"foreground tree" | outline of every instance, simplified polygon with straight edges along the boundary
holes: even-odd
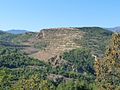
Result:
[[[106,50],[106,54],[104,58],[102,59],[104,60],[97,60],[95,63],[96,77],[97,77],[96,80],[99,85],[101,88],[101,90],[105,89],[106,90],[120,90],[120,34],[116,33],[118,34],[114,34],[111,40],[110,46],[109,47],[107,51]]]

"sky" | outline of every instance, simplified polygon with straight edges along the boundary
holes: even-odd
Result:
[[[38,31],[45,28],[49,28],[66,27],[85,27],[90,26],[109,27],[113,27],[120,26],[120,0],[0,0],[0,30],[4,30],[17,29],[34,31]]]

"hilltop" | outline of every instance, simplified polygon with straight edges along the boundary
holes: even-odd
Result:
[[[57,28],[43,29],[38,33],[28,33],[21,35],[20,35],[13,40],[16,43],[23,45],[29,45],[30,47],[23,50],[25,52],[31,56],[40,60],[47,61],[52,57],[56,56],[56,55],[60,56],[59,55],[63,54],[63,52],[73,50],[71,49],[82,48],[87,48],[91,50],[93,54],[99,54],[99,56],[101,56],[103,55],[106,48],[107,47],[105,47],[111,37],[112,33],[112,32],[102,28],[98,27],[87,27],[79,28],[75,27],[77,28]]]

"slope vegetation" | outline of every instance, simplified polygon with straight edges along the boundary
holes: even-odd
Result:
[[[39,32],[40,33],[29,33],[21,35],[20,35],[12,41],[15,42],[17,44],[24,45],[28,45],[31,47],[26,47],[23,51],[30,56],[46,62],[48,62],[48,61],[50,58],[62,55],[64,52],[69,51],[73,49],[80,48],[86,48],[91,50],[92,52],[92,54],[96,54],[100,56],[102,56],[103,55],[106,48],[106,44],[108,43],[110,38],[111,38],[112,32],[104,29],[103,28],[95,27],[85,27],[81,28],[58,28],[44,29]]]

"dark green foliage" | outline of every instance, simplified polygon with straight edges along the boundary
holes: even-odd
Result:
[[[2,89],[2,90],[6,89],[4,90],[11,88],[11,86],[17,82],[18,82],[19,79],[23,79],[25,78],[27,79],[31,77],[31,76],[36,74],[43,79],[45,79],[47,75],[50,71],[51,67],[48,65],[40,61],[29,57],[24,55],[19,51],[16,49],[10,48],[12,49],[8,48],[1,48],[0,51],[0,83],[1,87],[0,85],[0,90]]]
[[[75,81],[68,83],[70,82],[66,82],[66,84],[62,84],[62,82],[59,82],[57,85],[51,81],[50,82],[47,78],[47,76],[55,70],[55,73],[60,72],[63,70],[64,76],[68,77],[69,78],[75,78],[77,80],[79,78],[86,80],[91,80],[87,78],[87,76],[84,77],[79,74],[80,73],[70,71],[66,73],[66,75],[65,76],[65,71],[62,69],[58,68],[58,71],[57,68],[52,69],[49,65],[47,65],[44,63],[35,59],[29,57],[24,55],[19,51],[17,49],[9,48],[1,48],[0,51],[0,65],[1,69],[0,70],[0,89],[4,90],[7,89],[11,89],[11,88],[16,90],[20,88],[23,90],[23,85],[22,81],[27,82],[24,85],[29,88],[30,88],[31,82],[32,84],[31,88],[37,88],[37,87],[33,85],[38,85],[38,88],[44,88],[46,90],[62,90],[59,88],[62,88],[64,90],[72,88],[74,90],[90,90],[89,87],[87,87],[85,83],[82,85],[79,83],[73,82]],[[85,53],[85,52],[86,51],[77,49],[77,52],[75,49],[75,51],[73,50],[76,55],[78,54]],[[38,77],[38,79],[33,78],[33,75],[37,75]],[[82,54],[86,56],[87,56],[89,52],[85,54]],[[77,59],[80,56],[76,57],[75,57],[77,61]],[[66,86],[66,88],[63,88],[63,86]],[[78,65],[75,63],[74,61],[75,65]],[[39,86],[44,85],[41,87]],[[71,85],[72,83],[72,87]]]
[[[6,41],[4,42],[8,41],[8,42],[12,40],[12,39],[16,37],[16,35],[11,34],[4,32],[0,32],[0,41]]]
[[[31,76],[31,78],[26,79],[22,79],[17,82],[17,83],[12,86],[12,90],[55,90],[55,86],[48,80],[44,80],[37,75],[35,74]]]
[[[70,81],[59,84],[59,85],[56,90],[97,90],[97,88],[95,84],[93,83],[89,84],[83,80],[70,80]]]
[[[30,32],[32,33],[28,33],[17,35],[17,37],[12,40],[15,44],[19,44],[22,45],[22,44],[30,39],[34,38],[37,34],[38,33]]]
[[[100,57],[103,53],[104,55],[104,53],[106,49],[106,45],[108,44],[111,37],[113,33],[113,32],[106,30],[102,28],[96,27],[85,27],[81,28],[77,28],[77,29],[81,29],[79,30],[85,32],[84,37],[81,39],[77,39],[73,40],[78,44],[81,45],[86,48],[89,48],[91,50],[93,54],[98,54]]]
[[[94,63],[94,59],[91,54],[98,54],[98,56],[101,56],[104,52],[106,48],[106,44],[108,44],[109,40],[111,37],[112,32],[96,27],[87,27],[83,28],[78,28],[77,32],[79,32],[79,30],[84,32],[84,36],[81,38],[83,39],[79,38],[74,40],[76,44],[77,44],[83,47],[75,49],[74,49],[68,52],[64,52],[62,58],[63,56],[63,60],[66,60],[67,64],[64,64],[59,67],[53,67],[43,62],[36,59],[30,57],[26,55],[17,48],[12,47],[0,46],[0,90],[104,90],[100,88],[98,88],[99,84],[98,83],[101,85],[106,85],[106,83],[110,82],[111,84],[111,80],[114,78],[115,81],[114,84],[118,88],[115,88],[119,90],[119,79],[118,79],[119,73],[119,69],[117,68],[119,61],[119,56],[118,59],[115,59],[115,66],[110,63],[111,57],[109,58],[105,61],[103,66],[106,66],[103,68],[106,68],[110,70],[112,67],[112,74],[118,75],[115,79],[116,76],[112,75],[109,74],[111,73],[99,74],[104,76],[98,79],[102,78],[101,83],[100,81],[96,83],[95,84],[95,79],[96,77],[94,73],[95,73],[93,65]],[[8,33],[0,32],[0,44],[4,44],[4,43],[8,42],[8,44],[13,42],[20,45],[36,36],[36,33],[29,33],[16,36]],[[43,50],[48,44],[43,42],[41,43],[37,42],[34,47],[38,48]],[[47,78],[52,74],[64,77],[59,81],[59,79],[56,81]],[[108,57],[110,54],[109,53],[108,51]],[[59,31],[63,33],[65,32],[61,31]],[[111,54],[115,54],[117,53],[113,53]],[[105,82],[103,78],[105,78]],[[113,56],[112,61],[114,58]],[[116,52],[116,47],[115,50]],[[101,71],[104,72],[106,71]]]
[[[3,49],[1,50],[0,51],[0,67],[15,68],[21,67],[32,66],[36,66],[34,65],[39,66],[43,65],[45,64],[39,61],[24,55],[16,50],[17,49]]]
[[[94,74],[93,66],[94,60],[94,59],[91,54],[90,50],[83,48],[78,49],[80,48],[76,49],[74,49],[68,52],[65,52],[63,55],[63,59],[64,59],[74,64],[75,65],[74,68],[78,71],[76,72],[82,73],[86,72],[89,73]]]

